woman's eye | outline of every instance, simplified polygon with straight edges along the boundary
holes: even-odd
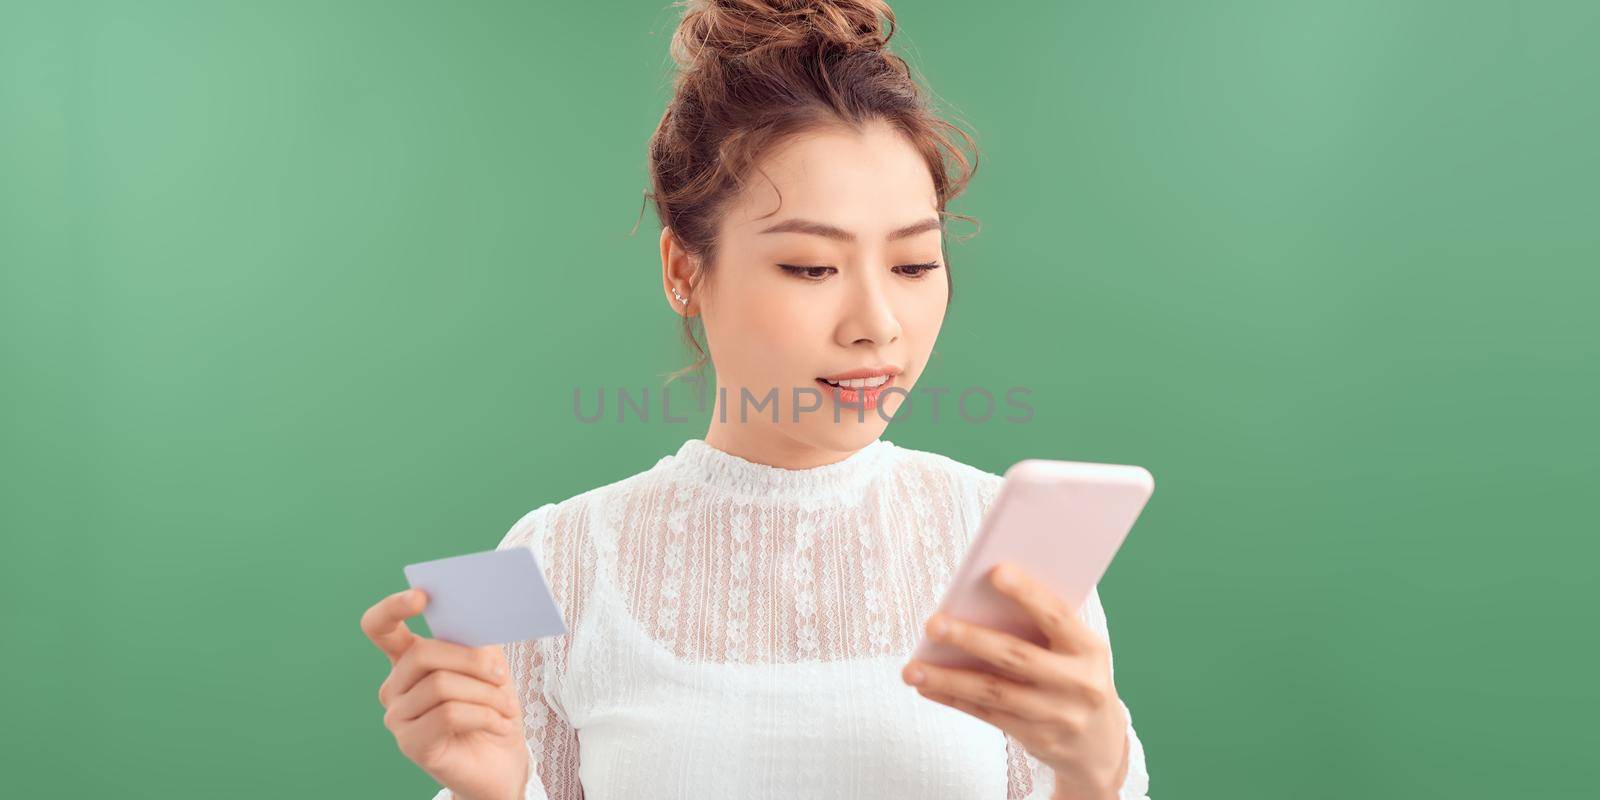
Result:
[[[894,269],[899,270],[908,277],[916,279],[924,277],[930,271],[940,268],[941,265],[937,262],[929,262],[919,264],[901,265]]]
[[[836,268],[829,266],[801,266],[782,264],[778,265],[787,272],[806,280],[817,281],[823,280],[830,274],[837,272]],[[897,272],[913,279],[919,279],[925,276],[927,272],[942,267],[937,261],[917,264],[901,265],[892,268]]]
[[[806,280],[819,281],[827,277],[830,271],[836,271],[834,267],[824,266],[799,266],[780,264],[779,266],[787,272],[798,276]]]

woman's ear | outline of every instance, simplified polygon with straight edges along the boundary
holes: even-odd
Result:
[[[696,271],[694,259],[683,247],[670,228],[663,226],[660,243],[664,295],[675,312],[686,317],[695,316],[695,299],[690,287]]]

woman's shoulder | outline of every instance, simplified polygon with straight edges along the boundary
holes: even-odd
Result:
[[[895,445],[901,454],[900,462],[908,469],[922,473],[921,477],[944,481],[961,487],[975,490],[981,495],[992,495],[1002,481],[1002,476],[941,453]]]
[[[904,498],[915,506],[946,509],[943,513],[935,513],[935,518],[949,519],[949,524],[943,527],[960,547],[970,542],[998,494],[1003,477],[980,467],[941,453],[904,448],[900,463],[906,466],[898,481],[903,486]]]
[[[563,498],[546,502],[522,514],[511,527],[500,543],[499,549],[515,546],[529,547],[540,554],[553,544],[571,543],[587,534],[591,512],[619,493],[627,493],[639,485],[653,480],[658,473],[659,461],[655,466]]]

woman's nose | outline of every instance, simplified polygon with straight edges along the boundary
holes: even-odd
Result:
[[[890,300],[883,292],[875,287],[869,287],[857,293],[847,310],[841,329],[842,344],[857,345],[864,343],[882,345],[896,341],[902,332],[897,313]]]

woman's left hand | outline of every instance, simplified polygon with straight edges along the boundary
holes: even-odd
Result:
[[[1055,772],[1055,798],[1114,799],[1127,773],[1127,721],[1111,677],[1109,643],[1072,612],[1060,597],[1013,564],[1001,564],[989,573],[995,588],[1025,608],[1048,639],[1049,649],[998,630],[937,615],[929,619],[926,631],[933,640],[955,646],[1023,680],[1018,681],[981,671],[941,667],[914,660],[903,670],[901,677],[924,697],[958,709],[999,727]]]

